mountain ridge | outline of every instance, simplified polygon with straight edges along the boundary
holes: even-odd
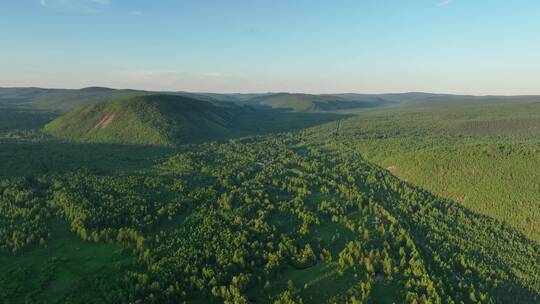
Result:
[[[234,118],[241,113],[248,110],[237,105],[204,101],[181,96],[155,94],[120,98],[116,100],[91,104],[63,115],[44,126],[44,131],[51,136],[65,140],[87,142],[158,145],[174,145],[180,143],[191,142],[228,134],[235,127]]]
[[[90,104],[113,100],[125,97],[151,95],[166,95],[179,96],[209,102],[224,102],[238,105],[295,112],[327,112],[349,110],[359,110],[391,106],[430,107],[444,107],[457,105],[490,104],[505,102],[523,102],[540,100],[540,96],[531,95],[509,96],[482,96],[441,94],[421,92],[390,93],[376,94],[343,93],[335,94],[314,94],[279,92],[255,93],[214,93],[175,91],[164,91],[158,92],[130,89],[117,89],[104,87],[93,86],[80,89],[51,89],[34,87],[12,88],[0,88],[0,108],[8,109],[45,111],[60,115]]]

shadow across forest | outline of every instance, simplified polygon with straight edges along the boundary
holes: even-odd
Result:
[[[284,109],[271,109],[260,108],[249,114],[245,114],[240,116],[235,119],[235,127],[225,139],[227,139],[244,136],[261,135],[299,130],[348,118],[352,116],[351,114],[342,114],[327,112],[294,112]],[[215,141],[221,138],[213,138]]]
[[[6,121],[0,140],[0,177],[19,176],[33,176],[66,172],[75,170],[84,169],[96,174],[124,174],[139,173],[151,170],[154,165],[168,156],[188,148],[190,144],[195,144],[210,141],[223,141],[240,137],[271,134],[298,130],[343,119],[351,116],[332,113],[300,113],[278,110],[262,110],[252,114],[241,117],[235,122],[236,126],[231,132],[223,136],[203,137],[175,146],[156,146],[115,143],[88,143],[56,140],[40,133],[39,129],[52,118],[48,114],[38,121],[31,121],[36,113],[11,111],[7,112],[0,111],[0,116],[12,117],[11,124]]]
[[[1,140],[0,145],[0,177],[19,176],[33,176],[60,173],[82,169],[86,169],[95,174],[127,174],[149,170],[157,161],[179,150],[169,147],[146,146],[113,144],[101,144],[73,143],[50,140],[31,141],[19,140]]]
[[[422,257],[431,273],[440,277],[447,286],[457,286],[469,280],[476,280],[480,277],[503,273],[507,278],[491,286],[493,295],[500,299],[512,299],[517,303],[526,303],[531,299],[537,299],[537,292],[525,286],[526,280],[523,274],[528,272],[537,273],[538,268],[531,270],[529,264],[533,258],[538,260],[537,252],[540,252],[540,245],[506,223],[473,211],[454,201],[437,195],[412,183],[401,180],[383,168],[374,164],[369,165],[379,173],[378,183],[368,186],[369,182],[358,187],[364,191],[372,191],[380,204],[394,216],[413,237]],[[467,260],[460,265],[453,265],[455,273],[449,273],[448,269],[435,261],[445,261],[450,264],[457,252]],[[454,239],[461,239],[462,243],[454,243]],[[509,298],[508,290],[513,291]],[[477,269],[482,269],[483,273],[479,273]]]
[[[19,130],[37,129],[43,127],[44,125],[59,115],[53,112],[47,111],[32,110],[24,109],[8,108],[4,108],[0,107],[0,132],[7,132]]]

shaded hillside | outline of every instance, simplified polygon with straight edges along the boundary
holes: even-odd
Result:
[[[507,223],[533,240],[540,241],[540,210],[539,205],[540,171],[531,169],[540,167],[540,102],[525,102],[513,97],[511,102],[500,104],[459,105],[443,107],[424,107],[410,106],[387,108],[360,113],[340,124],[340,135],[346,142],[354,142],[364,157],[386,169],[398,177],[413,183],[438,195],[460,203],[474,211]],[[318,133],[334,133],[336,126],[331,124],[317,129]]]
[[[104,87],[90,87],[79,89],[55,89],[31,87],[9,88],[0,88],[0,108],[48,111],[65,113],[90,103],[113,100],[122,97],[146,95],[173,95],[212,102],[217,101],[245,104],[250,100],[257,97],[274,95],[273,93],[257,94],[230,94],[208,93],[199,93],[180,91],[161,91],[157,92],[129,89],[115,89]]]
[[[235,105],[197,100],[181,96],[167,95],[145,95],[89,105],[78,110],[69,113],[53,121],[45,126],[45,132],[56,137],[75,141],[107,143],[121,143],[159,145],[169,145],[186,142],[192,142],[228,134],[234,127],[234,118],[241,113],[249,110]]]
[[[270,107],[276,109],[285,109],[297,112],[313,112],[371,108],[393,105],[415,108],[443,108],[469,106],[504,104],[528,103],[540,101],[540,96],[479,96],[439,94],[416,92],[411,92],[407,93],[369,94],[343,93],[345,94],[322,94],[318,95],[308,94],[294,94],[286,93],[266,94],[243,99],[237,102],[246,103],[252,105],[260,105]]]
[[[68,89],[52,89],[30,88],[0,88],[0,107],[46,110],[64,113],[90,103],[104,101],[122,97],[141,95],[150,93],[144,91],[136,90],[118,90],[109,88],[97,87],[90,87],[76,90]]]
[[[266,106],[276,109],[285,109],[297,112],[306,112],[329,111],[363,108],[372,108],[394,103],[394,102],[374,96],[367,96],[363,98],[356,97],[354,98],[344,96],[330,95],[293,94],[287,93],[276,93],[278,94],[265,95],[254,97],[245,102],[250,104]]]
[[[122,90],[100,87],[91,87],[79,89],[49,89],[28,87],[30,88],[0,88],[0,108],[15,108],[45,110],[64,113],[90,103],[110,100],[123,97],[153,94],[182,96],[200,100],[229,102],[243,105],[260,106],[298,111],[324,111],[378,106],[383,104],[422,99],[437,96],[433,94],[410,95],[414,93],[373,95],[361,94],[347,94],[325,95],[278,93],[245,94],[239,93],[232,93],[226,94],[197,92],[199,93],[181,91],[175,92],[151,92],[139,90]]]
[[[406,92],[404,93],[394,93],[372,94],[344,93],[338,94],[334,94],[331,96],[337,96],[346,99],[354,101],[363,101],[377,98],[388,101],[400,103],[404,103],[414,101],[419,101],[428,99],[438,97],[442,98],[452,96],[457,96],[459,95],[440,94],[420,92]]]
[[[412,100],[405,104],[408,106],[416,108],[428,108],[439,109],[460,107],[467,106],[478,106],[505,105],[512,106],[516,104],[522,104],[540,102],[540,96],[471,96],[449,95],[441,95],[437,96],[434,96],[422,99]]]

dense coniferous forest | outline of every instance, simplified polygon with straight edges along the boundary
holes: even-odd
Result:
[[[163,93],[93,88],[80,90],[0,89],[0,140],[0,303],[536,303],[540,302],[540,195],[539,172],[540,97],[467,97],[416,93],[384,95],[226,94]]]

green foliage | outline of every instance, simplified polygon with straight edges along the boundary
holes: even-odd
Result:
[[[505,103],[486,106],[453,106],[448,102],[444,108],[398,108],[384,112],[376,111],[365,113],[342,123],[341,135],[344,140],[355,142],[365,158],[378,164],[397,176],[442,196],[456,201],[476,212],[487,215],[512,225],[533,240],[540,241],[540,209],[538,203],[540,187],[538,171],[531,169],[539,166],[540,158],[540,144],[538,137],[540,126],[540,103],[526,100],[512,104]],[[328,135],[336,125],[324,127]]]
[[[133,268],[133,258],[128,251],[123,249],[117,244],[109,244],[85,242],[69,232],[68,228],[63,222],[52,222],[48,231],[50,235],[42,245],[37,248],[19,253],[15,256],[0,256],[0,303],[111,303],[128,302],[130,292],[123,289],[123,282],[118,274]]]
[[[45,126],[44,132],[58,138],[76,142],[135,144],[166,146],[171,146],[184,143],[199,143],[206,140],[239,136],[254,133],[263,133],[279,130],[286,130],[330,120],[340,116],[333,114],[296,114],[250,108],[222,102],[198,100],[176,95],[144,95],[106,102],[92,104],[59,117]]]
[[[121,143],[155,145],[171,145],[176,143],[209,138],[213,136],[223,135],[230,131],[232,120],[237,112],[242,112],[240,108],[232,106],[217,106],[209,102],[191,99],[179,96],[165,95],[147,95],[127,98],[111,102],[94,104],[64,115],[45,126],[45,132],[57,137],[71,140],[104,143]]]
[[[360,95],[318,95],[298,94],[281,93],[277,94],[258,96],[248,100],[247,103],[253,103],[279,109],[284,109],[301,112],[331,111],[364,108],[378,107],[394,103],[393,101],[374,96]]]
[[[24,248],[37,243],[44,243],[48,236],[47,222],[51,215],[51,211],[47,207],[39,192],[43,190],[36,180],[32,180],[19,178],[9,181],[0,181],[0,251],[9,254],[16,254]]]
[[[469,302],[472,294],[485,297],[485,302],[528,301],[536,299],[540,289],[537,278],[539,264],[529,263],[540,248],[500,223],[471,213],[453,202],[441,199],[396,179],[383,170],[366,163],[354,150],[356,145],[326,144],[314,138],[307,141],[301,134],[290,133],[277,136],[257,137],[198,145],[165,160],[143,175],[98,175],[83,171],[48,176],[36,181],[22,181],[22,186],[40,190],[34,196],[43,201],[42,206],[49,214],[40,229],[28,230],[35,234],[54,231],[47,223],[57,221],[67,221],[73,233],[90,244],[119,243],[133,250],[137,268],[126,268],[117,275],[126,293],[117,296],[131,301],[158,302],[197,301],[208,296],[217,302],[243,303],[253,299],[259,302],[315,302],[374,301],[383,285],[394,290],[391,299],[400,302],[442,302],[447,300]],[[38,242],[22,243],[21,249],[46,246],[56,239],[52,234],[41,246]],[[318,231],[341,231],[331,237],[319,236]],[[16,189],[15,180],[4,186],[8,189]],[[340,282],[338,288],[331,288],[330,281]],[[5,206],[19,202],[7,200]],[[62,297],[76,297],[68,292]]]
[[[130,90],[116,90],[108,88],[96,87],[90,87],[77,90],[61,89],[25,88],[0,88],[0,107],[12,108],[30,110],[39,110],[64,113],[82,106],[92,103],[109,100],[122,97],[143,95],[148,93],[144,91]]]
[[[348,113],[353,117],[244,109],[215,102],[213,94],[203,101],[171,96],[144,96],[89,106],[53,122],[46,129],[69,130],[71,138],[79,140],[143,140],[133,133],[143,133],[147,144],[168,145],[178,139],[189,140],[180,130],[189,130],[207,142],[169,147],[70,143],[41,138],[1,139],[0,155],[0,302],[97,303],[534,303],[540,300],[540,245],[533,239],[535,224],[518,226],[519,217],[536,215],[533,202],[506,206],[504,197],[527,202],[534,197],[535,173],[529,168],[537,166],[538,144],[529,129],[536,121],[530,111],[536,105],[525,102],[516,105],[515,118],[504,117],[506,104],[454,109],[430,96],[412,94],[399,101],[406,106]],[[98,135],[87,135],[112,112],[116,117]],[[247,134],[287,130],[291,132],[242,137]],[[505,123],[531,114],[527,123]],[[339,119],[333,122],[298,131],[294,129]],[[428,98],[421,102],[410,101],[421,96]],[[214,135],[227,141],[210,141]],[[253,97],[230,96],[245,101]],[[492,131],[498,124],[503,132]]]
[[[35,111],[15,109],[0,109],[0,134],[9,132],[13,132],[28,129],[36,129],[40,128],[55,117],[55,114],[45,111]]]

